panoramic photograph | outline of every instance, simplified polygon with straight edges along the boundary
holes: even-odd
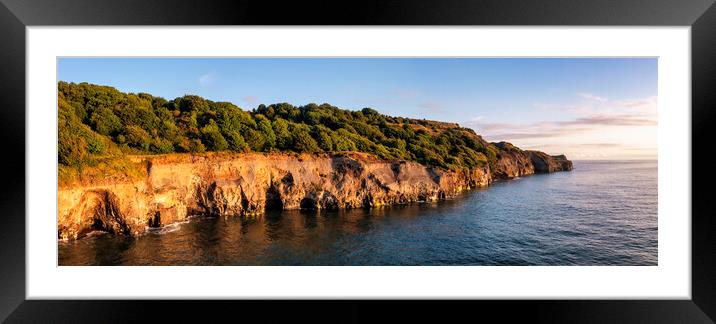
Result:
[[[657,152],[658,58],[603,58],[355,57],[282,58],[62,57],[57,59],[57,265],[62,266],[495,266],[658,266]]]

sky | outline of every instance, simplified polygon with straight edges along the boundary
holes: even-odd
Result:
[[[123,92],[144,92],[170,99],[189,94],[197,95],[215,101],[229,101],[248,111],[261,104],[287,102],[297,106],[313,103],[327,103],[345,109],[356,110],[369,107],[387,115],[455,122],[473,129],[489,141],[508,141],[521,148],[541,150],[551,154],[566,154],[569,159],[655,159],[657,155],[657,58],[61,58],[58,62],[58,80],[70,82],[84,82],[112,86]]]

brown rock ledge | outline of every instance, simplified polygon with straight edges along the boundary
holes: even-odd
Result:
[[[127,157],[145,174],[142,179],[124,179],[116,177],[89,180],[60,187],[58,191],[58,238],[63,239],[77,239],[94,230],[101,230],[119,234],[137,235],[149,228],[184,220],[190,215],[204,214],[223,215],[243,215],[262,214],[265,210],[367,208],[390,205],[437,201],[452,198],[462,191],[488,186],[494,179],[501,179],[541,172],[571,170],[572,164],[563,156],[552,157],[541,152],[504,149],[493,173],[487,164],[474,170],[450,171],[406,161],[384,161],[364,153],[324,154],[320,155],[275,153],[263,154],[208,153],[199,155],[180,154]]]

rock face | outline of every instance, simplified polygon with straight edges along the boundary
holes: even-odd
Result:
[[[119,181],[115,178],[79,183],[58,189],[58,238],[63,239],[77,239],[96,229],[119,234],[136,235],[151,227],[156,227],[183,220],[191,215],[243,215],[260,214],[269,209],[318,209],[371,208],[388,205],[438,201],[450,198],[465,190],[487,186],[494,180],[526,175],[536,172],[550,172],[572,169],[572,164],[563,156],[553,157],[540,152],[520,150],[505,142],[493,172],[487,165],[468,171],[450,171],[426,166],[413,162],[380,160],[369,154],[354,153],[338,155],[280,154],[241,154],[215,153],[199,155],[179,154],[163,156],[130,156],[135,165],[144,170],[143,179]]]
[[[261,214],[267,209],[323,209],[356,208],[441,200],[452,197],[463,191],[489,185],[491,179],[488,166],[460,173],[428,167],[412,162],[394,162],[378,160],[370,155],[355,153],[343,156],[326,156],[271,154],[208,154],[199,156],[183,155],[132,157],[135,163],[146,169],[146,178],[140,181],[118,183],[97,181],[60,189],[58,196],[58,235],[61,239],[78,238],[94,230],[101,230],[122,234],[136,235],[149,228],[183,220],[189,215],[201,214],[230,215]]]
[[[573,165],[571,161],[567,160],[564,155],[551,156],[543,152],[537,151],[525,151],[529,156],[536,172],[549,172],[566,171],[570,171],[573,169]]]
[[[506,179],[539,173],[548,173],[562,171],[570,171],[574,168],[571,161],[567,160],[566,156],[562,155],[551,156],[543,152],[530,150],[522,150],[506,142],[492,143],[502,150],[497,153],[497,162],[494,169],[491,173],[494,179]]]
[[[505,142],[493,143],[502,150],[497,153],[497,162],[495,168],[492,172],[493,177],[497,179],[506,179],[528,175],[535,174],[535,169],[528,154],[509,143]]]

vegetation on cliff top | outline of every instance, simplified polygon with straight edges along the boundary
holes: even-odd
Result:
[[[345,110],[326,104],[310,104],[298,107],[285,103],[259,106],[250,111],[246,111],[229,102],[215,102],[196,96],[188,95],[170,100],[144,93],[123,93],[111,87],[82,83],[58,82],[58,160],[61,166],[76,168],[97,165],[99,161],[130,154],[161,154],[177,152],[233,151],[238,152],[303,152],[308,153],[357,151],[373,154],[382,159],[415,161],[422,164],[449,169],[470,169],[487,163],[494,164],[500,148],[485,141],[471,129],[450,123],[386,116],[369,107],[356,111]]]

